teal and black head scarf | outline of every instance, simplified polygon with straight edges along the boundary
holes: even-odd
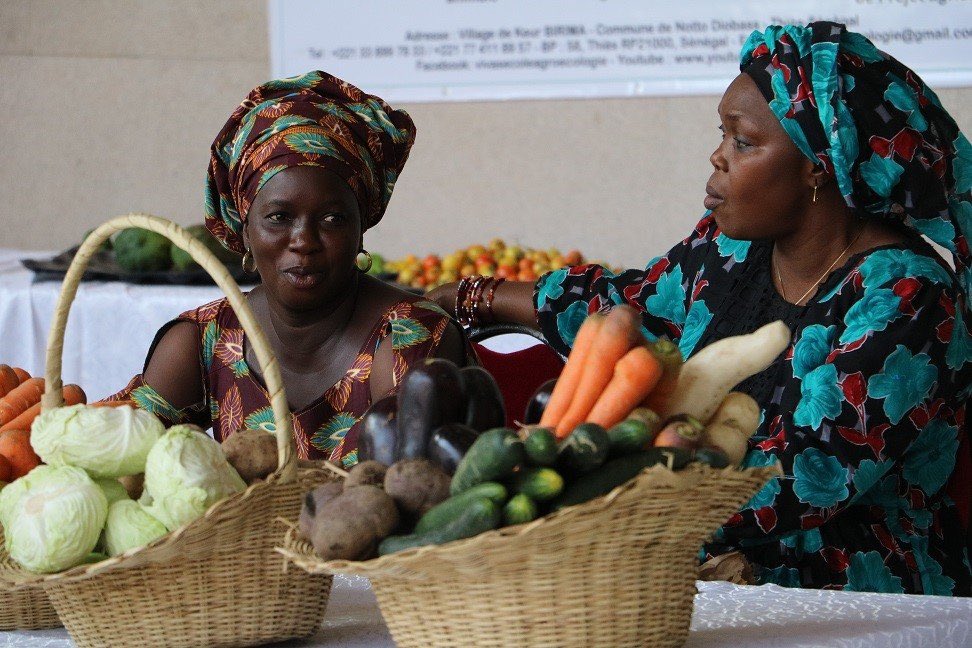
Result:
[[[271,81],[253,89],[233,113],[213,143],[205,191],[206,224],[211,233],[228,248],[242,254],[244,250],[242,232],[247,213],[259,189],[278,172],[293,166],[317,166],[331,170],[347,181],[358,201],[364,230],[376,224],[382,217],[415,138],[415,126],[405,111],[392,109],[383,100],[325,72],[313,71],[299,76]]]
[[[833,174],[841,194],[852,209],[870,216],[899,220],[953,253],[958,279],[967,296],[972,279],[972,261],[969,248],[972,228],[972,147],[935,95],[913,71],[877,48],[862,35],[848,31],[842,24],[815,21],[807,26],[769,26],[762,32],[754,31],[741,50],[740,69],[753,79],[797,147],[811,160]]]

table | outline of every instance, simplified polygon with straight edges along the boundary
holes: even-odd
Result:
[[[222,297],[223,293],[215,286],[134,285],[121,282],[82,282],[72,305],[66,330],[62,374],[63,382],[81,384],[91,403],[123,389],[133,376],[141,372],[145,358],[155,334],[161,326],[181,313]],[[20,264],[20,258],[50,258],[51,252],[30,252],[0,248],[0,345],[0,363],[24,368],[33,375],[42,375],[50,326],[61,286],[57,281],[33,282],[33,274]],[[486,346],[504,353],[538,344],[534,338],[522,335],[510,335],[488,341]]]
[[[756,587],[738,586],[723,582],[698,582],[699,591],[686,648],[776,648],[838,647],[843,648],[966,648],[972,644],[972,599],[787,589],[772,585]],[[363,578],[337,576],[335,580],[328,609],[321,629],[312,639],[275,644],[280,648],[382,648],[394,646],[367,580]],[[64,629],[42,631],[0,632],[0,647],[49,648],[69,648],[73,645]]]

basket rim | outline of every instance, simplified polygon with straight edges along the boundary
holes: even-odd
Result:
[[[608,493],[583,503],[570,506],[527,523],[488,531],[475,536],[438,545],[427,545],[377,557],[366,561],[340,560],[325,561],[313,554],[302,553],[287,547],[275,547],[275,551],[297,566],[312,574],[377,574],[388,568],[392,568],[419,561],[426,557],[456,554],[468,554],[514,537],[526,536],[536,532],[540,528],[559,521],[572,519],[590,512],[595,512],[606,509],[620,496],[631,490],[645,486],[647,481],[652,480],[655,486],[661,485],[677,488],[691,480],[690,487],[713,475],[759,478],[764,486],[771,478],[784,474],[778,463],[769,466],[742,468],[734,466],[718,469],[695,463],[675,472],[663,465],[656,465],[643,469],[637,476],[618,486]],[[297,531],[297,526],[288,520],[287,540],[293,540]],[[658,479],[664,480],[659,485]]]
[[[272,473],[267,479],[250,484],[245,490],[233,494],[215,503],[200,517],[166,534],[146,545],[132,549],[124,553],[95,563],[78,565],[67,570],[52,574],[37,574],[24,570],[11,561],[8,566],[0,566],[0,592],[51,586],[88,579],[98,575],[118,570],[136,568],[147,564],[165,562],[172,554],[172,550],[182,544],[184,538],[214,524],[227,507],[242,505],[266,491],[275,487],[299,485],[302,478],[318,479],[322,481],[332,481],[341,478],[324,467],[299,468],[297,481],[281,481],[280,471]],[[0,558],[9,556],[4,547],[0,544]]]

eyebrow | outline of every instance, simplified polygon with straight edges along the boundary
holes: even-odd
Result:
[[[265,207],[270,208],[288,208],[292,207],[291,201],[280,198],[271,198],[265,202]],[[326,208],[343,208],[345,207],[339,198],[335,197],[324,201],[321,207]]]

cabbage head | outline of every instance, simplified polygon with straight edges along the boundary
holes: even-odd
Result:
[[[0,523],[4,528],[5,546],[10,557],[27,570],[38,573],[53,573],[79,565],[95,548],[106,520],[108,505],[103,491],[82,469],[68,466],[46,466],[42,465],[4,488],[0,495]]]
[[[117,479],[105,478],[95,479],[96,484],[101,488],[105,495],[109,507],[116,502],[123,500],[130,500],[129,494],[122,484]]]
[[[150,503],[145,509],[171,531],[202,516],[209,507],[233,493],[244,490],[246,485],[236,471],[227,461],[220,445],[196,426],[180,425],[171,428],[155,443],[148,455],[145,470],[145,501]]]
[[[103,545],[110,556],[116,556],[134,548],[143,546],[164,535],[168,532],[163,524],[147,512],[136,502],[130,499],[125,499],[116,502],[109,507],[106,523],[103,534]]]
[[[34,422],[31,432],[31,443],[39,457],[48,465],[69,465],[85,469],[92,476],[98,478],[128,476],[142,472],[150,449],[166,430],[156,416],[146,411],[128,406],[112,407],[94,407],[83,404],[52,409],[42,413]]]

